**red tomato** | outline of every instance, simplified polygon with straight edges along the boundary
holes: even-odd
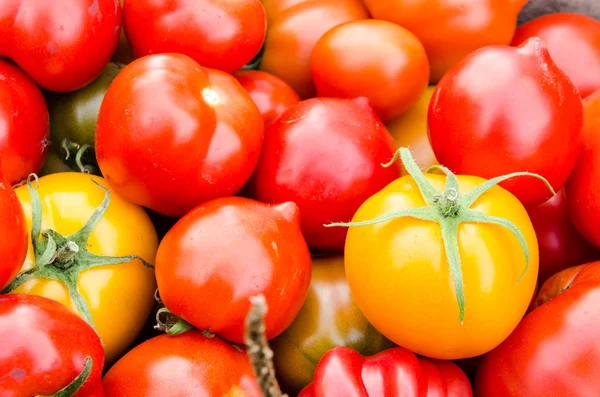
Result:
[[[314,47],[311,58],[311,73],[319,96],[330,97],[353,98],[363,96],[370,99],[377,113],[384,122],[393,120],[414,106],[421,97],[428,85],[429,79],[429,64],[425,50],[419,40],[409,30],[389,22],[371,19],[346,23],[333,28],[320,38]]]
[[[251,70],[249,71],[241,71],[235,74],[236,79],[247,91],[259,110],[265,122],[265,127],[267,127],[286,110],[300,101],[298,94],[286,83],[278,77],[262,71]]]
[[[600,22],[584,15],[569,13],[555,13],[531,20],[517,29],[511,45],[517,46],[531,37],[538,37],[544,41],[554,61],[569,77],[578,89],[583,99],[600,88]]]
[[[265,0],[265,7],[269,16],[269,25],[264,45],[264,50],[260,65],[260,69],[278,76],[293,88],[304,99],[315,96],[316,90],[311,80],[310,60],[311,54],[316,43],[327,31],[341,23],[370,18],[361,0]]]
[[[519,47],[491,46],[474,52],[450,70],[439,83],[431,101],[428,118],[431,143],[437,159],[455,173],[480,176],[488,179],[513,172],[526,171],[536,173],[546,178],[556,191],[560,190],[574,167],[582,145],[583,106],[577,90],[565,74],[552,60],[542,41],[533,37]],[[524,177],[510,180],[500,185],[515,195],[526,205],[540,204],[550,198],[551,194],[543,183],[537,179]]]
[[[517,15],[527,0],[363,0],[373,17],[393,22],[413,32],[423,44],[427,52],[431,68],[431,82],[435,83],[439,81],[445,72],[470,53],[479,48],[490,45],[508,45],[514,33],[516,26]]]
[[[512,334],[498,347],[483,358],[478,370],[475,387],[476,395],[488,397],[585,397],[597,395],[600,388],[600,341],[598,337],[600,330],[600,261],[589,264],[567,269],[548,279],[541,289],[537,299],[539,307],[525,317]]]
[[[540,262],[538,280],[542,283],[549,277],[566,268],[586,263],[600,258],[600,252],[589,243],[578,233],[569,217],[567,207],[567,197],[563,189],[557,195],[541,205],[527,209],[537,237],[540,253]]]
[[[3,232],[0,241],[0,290],[4,288],[17,274],[21,268],[26,258],[28,243],[27,226],[25,220],[25,215],[22,206],[15,193],[7,181],[0,175],[0,228]]]
[[[317,98],[304,101],[286,111],[267,129],[263,150],[251,183],[255,195],[260,201],[274,203],[293,201],[300,207],[302,230],[308,243],[312,248],[328,250],[343,250],[347,228],[325,228],[324,224],[335,222],[348,222],[363,202],[399,176],[399,168],[394,166],[387,168],[380,166],[392,158],[395,151],[394,141],[366,98],[346,99]]]
[[[217,69],[232,73],[251,61],[261,48],[266,34],[266,14],[260,0],[238,0],[234,1],[212,0],[160,0],[156,1],[138,0],[126,0],[124,7],[124,28],[131,47],[136,57],[160,53],[181,53],[189,56],[205,67]]]
[[[165,396],[178,397],[190,396],[207,397],[217,396],[230,397],[261,397],[252,368],[245,352],[241,352],[218,338],[207,338],[197,331],[193,330],[177,336],[162,335],[151,339],[134,348],[117,362],[108,372],[104,378],[105,397],[161,397]]]
[[[94,80],[108,63],[113,55],[119,39],[121,20],[121,7],[118,0],[0,0],[0,55],[13,59],[37,83],[48,90],[65,92],[77,90]]]
[[[568,208],[571,219],[579,232],[591,243],[598,248],[600,247],[600,136],[600,91],[597,92],[586,98],[584,102],[585,115],[584,136],[584,144],[576,166],[568,181],[566,188],[566,193],[568,197]]]
[[[183,217],[167,234],[160,244],[156,259],[156,276],[162,301],[170,311],[200,329],[207,329],[234,343],[244,343],[244,330],[245,318],[250,308],[250,297],[264,293],[269,310],[265,319],[267,339],[271,339],[280,334],[289,326],[300,310],[308,291],[311,274],[311,259],[309,251],[300,229],[298,207],[290,202],[272,206],[241,197],[229,197],[214,200],[204,203]]]
[[[77,397],[104,397],[101,378],[104,361],[104,354],[100,340],[93,328],[62,304],[42,297],[31,295],[11,295],[0,295],[0,394],[4,397],[24,397],[53,395],[71,383],[83,372],[88,356],[91,360],[91,371],[83,384],[72,396]]]
[[[24,179],[31,173],[37,173],[44,163],[49,143],[49,117],[45,100],[40,90],[28,76],[11,63],[0,59],[0,158],[2,162],[0,166],[0,174],[3,174],[11,185],[16,184]]]
[[[247,92],[232,76],[220,71],[203,68],[187,56],[178,54],[144,56],[130,64],[119,73],[108,89],[101,106],[96,133],[96,146],[98,162],[102,173],[117,192],[129,201],[168,216],[182,216],[197,205],[207,200],[237,193],[251,176],[259,157],[263,139],[263,119]]]

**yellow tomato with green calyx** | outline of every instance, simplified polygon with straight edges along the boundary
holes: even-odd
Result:
[[[535,288],[538,270],[538,246],[534,230],[525,208],[511,193],[496,185],[511,177],[535,177],[547,182],[536,174],[518,173],[487,180],[472,176],[454,175],[447,168],[437,166],[446,175],[421,173],[407,148],[399,150],[409,175],[400,178],[367,200],[358,210],[351,223],[328,226],[350,226],[345,245],[345,271],[353,297],[366,318],[385,336],[397,344],[424,356],[441,359],[460,359],[484,354],[500,344],[515,328],[525,313]]]
[[[35,181],[15,189],[25,211],[29,232],[29,251],[21,272],[2,292],[21,293],[39,295],[63,303],[87,321],[96,329],[103,343],[107,364],[112,363],[127,349],[141,331],[153,306],[156,285],[153,269],[148,267],[154,260],[158,244],[156,232],[146,212],[141,208],[126,201],[111,190],[102,178],[82,173],[59,173],[40,178],[35,188]]]

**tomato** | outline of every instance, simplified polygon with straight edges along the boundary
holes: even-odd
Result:
[[[0,295],[0,338],[2,345],[0,352],[0,389],[3,397],[24,397],[50,395],[67,395],[75,397],[100,397],[104,395],[101,377],[104,360],[104,355],[99,337],[90,326],[73,314],[63,305],[42,297],[27,295]],[[68,385],[72,387],[72,394],[57,394]]]
[[[559,13],[574,13],[586,15],[600,21],[600,8],[595,0],[572,0],[568,1],[556,0],[529,0],[521,10],[518,19],[518,25],[521,25],[535,18],[550,14]]]
[[[487,47],[473,53],[458,64],[440,81],[432,98],[428,118],[431,143],[437,159],[454,172],[490,178],[512,172],[527,170],[545,177],[557,192],[563,186],[574,167],[582,145],[583,106],[578,92],[566,75],[555,65],[543,43],[538,38],[531,38],[517,48],[502,46]],[[517,178],[502,185],[528,206],[542,203],[551,197],[548,190],[541,182],[531,178]]]
[[[436,84],[450,68],[470,53],[480,48],[490,45],[508,45],[513,37],[516,25],[517,15],[527,0],[413,0],[364,0],[365,4],[374,18],[393,22],[413,32],[423,44],[426,49],[431,68],[431,82]]]
[[[62,144],[65,139],[81,145],[89,145],[93,148],[95,140],[95,132],[101,103],[109,86],[123,66],[110,62],[104,69],[98,78],[84,88],[71,93],[49,95],[48,99],[51,127],[51,134],[53,149],[56,153],[60,153]]]
[[[499,180],[487,181],[476,176],[455,175],[444,169],[449,176],[421,173],[407,149],[402,148],[402,159],[410,175],[401,177],[367,200],[358,210],[349,224],[338,224],[334,226],[350,226],[345,244],[345,270],[352,295],[366,318],[385,336],[395,343],[424,356],[442,359],[457,359],[477,356],[491,350],[504,340],[517,325],[527,309],[536,284],[538,269],[538,246],[534,230],[524,207],[512,194],[495,185]]]
[[[600,22],[584,15],[564,13],[542,16],[523,25],[517,29],[511,45],[517,46],[532,37],[538,37],[544,41],[555,63],[567,74],[584,98],[600,88]]]
[[[109,61],[116,47],[120,32],[121,10],[118,0],[0,0],[0,36],[2,40],[0,47],[0,55],[13,59],[37,84],[48,90],[62,92],[73,91],[86,85],[96,78]]]
[[[259,201],[274,203],[293,201],[300,207],[302,230],[310,248],[329,250],[342,250],[346,233],[344,229],[325,228],[324,224],[334,221],[348,221],[361,204],[370,196],[399,176],[398,167],[384,168],[380,166],[391,159],[395,150],[393,140],[375,113],[368,100],[364,98],[346,99],[317,98],[304,101],[286,111],[267,129],[263,150],[252,181],[253,192]]]
[[[189,56],[203,66],[233,73],[252,60],[259,51],[264,41],[266,32],[266,14],[260,0],[241,0],[231,1],[209,0],[161,0],[157,1],[135,0],[126,0],[124,7],[124,26],[127,38],[136,57],[160,53],[181,53]]]
[[[134,348],[116,363],[104,377],[105,397],[133,397],[190,396],[257,397],[261,396],[252,368],[245,352],[240,351],[218,338],[207,338],[197,331],[193,330],[174,337],[163,335],[151,339]]]
[[[595,395],[600,386],[600,345],[597,336],[600,331],[600,261],[567,269],[546,280],[537,298],[539,307],[527,315],[507,340],[483,358],[478,370],[475,387],[477,395],[489,397],[507,397],[518,396],[539,397],[543,396],[570,397],[585,397]]]
[[[312,381],[317,364],[325,353],[336,346],[347,346],[364,355],[372,355],[391,347],[392,343],[380,334],[364,317],[353,300],[344,273],[344,263],[343,256],[321,256],[313,257],[311,283],[308,295],[301,310],[293,322],[283,334],[273,340],[271,346],[274,352],[274,360],[277,378],[286,390],[295,393]]]
[[[271,339],[280,334],[288,327],[300,310],[309,288],[311,263],[309,251],[300,229],[298,207],[290,202],[272,206],[241,197],[226,197],[207,202],[199,206],[178,221],[161,242],[156,259],[156,276],[162,301],[170,311],[200,329],[207,329],[234,343],[244,343],[244,321],[250,306],[249,298],[262,293],[266,298],[269,310],[265,320],[267,338]]]
[[[143,266],[134,254],[152,263],[158,244],[155,230],[143,209],[127,202],[110,189],[110,197],[105,190],[106,181],[101,178],[81,173],[62,173],[40,177],[38,190],[25,186],[17,187],[16,192],[25,212],[28,228],[36,239],[35,248],[31,244],[21,274],[3,291],[39,295],[61,302],[93,325],[101,337],[105,351],[107,364],[113,362],[134,340],[144,324],[152,307],[156,285],[153,271]],[[56,244],[53,256],[49,246],[50,236]],[[94,223],[83,229],[96,209]],[[37,270],[32,273],[26,271],[36,265]]]
[[[418,397],[424,396],[431,397],[472,397],[471,386],[467,377],[455,364],[448,362],[418,358],[411,352],[401,347],[392,348],[371,357],[364,357],[351,349],[343,347],[339,347],[331,350],[324,355],[317,367],[314,382],[300,393],[299,397],[368,397],[375,396],[390,397],[395,396]]]
[[[562,189],[557,195],[541,205],[527,209],[535,230],[540,249],[539,281],[543,283],[549,277],[566,268],[586,263],[600,258],[600,252],[589,243],[578,233],[569,217],[567,208],[568,204],[566,193]]]
[[[296,0],[278,1],[265,1],[265,7],[269,16],[269,26],[265,40],[260,69],[275,75],[283,80],[288,84],[304,99],[315,96],[316,90],[311,80],[310,58],[314,47],[318,40],[330,29],[344,22],[360,20],[370,18],[361,0]]]
[[[38,172],[44,163],[49,142],[48,112],[44,99],[38,87],[22,71],[12,64],[4,60],[0,60],[0,126],[0,158],[2,162],[0,171],[10,184],[16,184],[27,177],[31,173]]]
[[[299,96],[289,85],[279,78],[275,76],[265,72],[253,70],[241,71],[235,74],[236,79],[247,91],[259,110],[264,120],[265,127],[267,127],[288,108],[297,104],[300,100]]]
[[[236,194],[250,177],[258,160],[263,140],[264,126],[262,117],[249,95],[232,76],[216,70],[202,68],[186,55],[167,54],[143,57],[126,66],[115,79],[107,91],[100,110],[96,132],[96,148],[98,163],[103,174],[114,189],[130,202],[144,206],[165,215],[177,217],[182,216],[200,203],[211,199]]]
[[[427,87],[429,79],[429,65],[426,52],[419,40],[408,30],[389,22],[377,20],[362,20],[345,23],[331,29],[320,38],[314,47],[311,57],[311,74],[319,96],[330,97],[353,98],[363,96],[370,100],[377,113],[385,123],[401,115],[415,105]]]
[[[409,147],[418,166],[423,169],[427,169],[431,166],[438,164],[429,140],[428,133],[427,117],[429,105],[436,86],[429,86],[416,104],[407,112],[400,117],[387,124],[387,126],[394,139],[397,148],[404,147]],[[407,172],[402,165],[402,174],[406,176]]]
[[[600,232],[597,225],[600,220],[600,137],[598,133],[600,126],[600,90],[585,99],[584,105],[585,113],[584,136],[584,145],[575,168],[570,176],[565,190],[568,198],[568,210],[572,221],[576,228],[583,237],[597,248],[600,248]]]
[[[127,64],[131,62],[135,59],[125,33],[125,31],[122,27],[120,34],[119,40],[115,51],[111,60],[118,63]],[[124,0],[120,0],[121,8],[124,4]]]
[[[16,275],[19,271],[25,259],[27,252],[27,230],[25,220],[25,215],[17,197],[10,185],[0,174],[0,230],[3,230],[3,235],[0,239],[0,258],[2,258],[0,264],[0,289],[4,288]]]

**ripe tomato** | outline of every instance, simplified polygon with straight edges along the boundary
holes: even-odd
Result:
[[[410,109],[419,99],[428,85],[429,77],[429,65],[426,52],[419,40],[408,30],[389,22],[371,19],[344,23],[333,28],[323,35],[314,47],[311,58],[311,74],[319,96],[330,97],[353,98],[363,96],[370,100],[377,113],[384,122],[390,121]]]
[[[566,193],[568,198],[568,208],[571,219],[576,228],[584,238],[600,249],[600,231],[598,227],[600,216],[600,137],[598,133],[600,126],[600,91],[597,92],[586,98],[584,102],[585,116],[584,133],[584,144],[576,166],[569,178],[566,188]]]
[[[526,316],[512,334],[497,348],[484,357],[478,370],[475,386],[477,396],[494,397],[548,397],[584,397],[596,395],[600,387],[600,344],[598,337],[600,330],[600,261],[567,269],[547,280],[541,289],[537,299],[538,306],[533,312]]]
[[[431,82],[435,83],[439,81],[445,72],[467,55],[477,49],[490,45],[508,45],[513,37],[516,25],[517,15],[527,0],[385,0],[364,0],[365,4],[374,18],[393,22],[413,32],[423,44],[426,50],[431,67]]]
[[[387,128],[393,137],[397,148],[404,147],[410,148],[416,163],[422,169],[426,169],[434,165],[438,164],[429,140],[428,133],[427,117],[429,105],[436,86],[429,86],[416,104],[407,112],[400,117],[387,124]],[[401,164],[402,174],[406,176],[407,172]]]
[[[27,177],[31,173],[38,172],[44,163],[49,142],[49,127],[48,113],[45,101],[39,88],[22,71],[12,64],[4,60],[0,60],[0,157],[2,161],[0,171],[11,185],[16,184]]]
[[[539,282],[543,283],[549,277],[566,268],[586,263],[600,258],[600,252],[583,238],[576,230],[568,215],[568,199],[563,189],[557,195],[541,205],[527,209],[537,237],[540,249]]]
[[[584,15],[567,13],[556,13],[537,18],[523,25],[517,29],[511,45],[517,46],[532,37],[538,37],[544,41],[555,63],[567,74],[584,98],[600,88],[600,22]]]
[[[364,355],[373,355],[394,345],[379,333],[366,319],[354,302],[345,277],[343,256],[321,256],[313,257],[311,283],[308,295],[301,310],[293,322],[284,333],[270,342],[274,353],[274,361],[277,377],[286,391],[296,393],[312,381],[318,362],[326,352],[337,346],[345,346],[351,348]]]
[[[136,254],[148,261],[153,262],[158,244],[156,232],[144,210],[126,201],[111,190],[107,210],[95,215],[97,224],[85,230],[92,233],[88,237],[79,233],[95,211],[107,197],[106,191],[97,184],[105,186],[106,182],[101,178],[81,173],[59,173],[40,178],[36,196],[31,195],[28,186],[21,186],[15,190],[25,212],[28,229],[35,235],[39,235],[40,230],[52,230],[51,235],[57,246],[55,258],[42,260],[44,250],[37,245],[43,242],[47,244],[48,236],[43,233],[34,250],[30,242],[29,251],[22,270],[32,269],[37,259],[38,272],[19,276],[7,287],[8,291],[44,296],[62,303],[95,326],[103,342],[107,363],[113,362],[135,339],[145,322],[152,307],[156,285],[153,272],[129,255]],[[35,199],[38,194],[41,201],[41,227],[37,223],[37,231],[33,231],[32,212],[36,212],[35,220],[39,219],[40,204]],[[70,250],[65,247],[74,243],[78,246]],[[71,256],[64,254],[73,251]]]
[[[266,32],[266,14],[260,0],[239,0],[233,1],[211,0],[161,0],[157,1],[137,0],[128,0],[124,5],[124,26],[127,38],[136,57],[160,53],[181,53],[189,56],[203,66],[233,73],[252,60],[259,51],[264,41]]]
[[[361,0],[296,0],[278,1],[272,0],[265,2],[265,7],[269,16],[269,26],[265,40],[260,69],[279,77],[288,84],[304,99],[315,96],[316,90],[311,80],[310,60],[311,54],[316,43],[327,31],[341,23],[370,18]]]
[[[27,230],[25,220],[25,215],[17,197],[10,185],[0,174],[0,228],[3,232],[0,241],[0,258],[2,258],[0,264],[0,289],[4,288],[16,275],[19,271],[25,259],[27,252]]]
[[[267,131],[263,150],[252,181],[252,187],[258,200],[271,203],[293,201],[300,207],[302,231],[310,247],[325,250],[343,250],[346,229],[325,228],[324,224],[336,221],[349,221],[361,203],[399,176],[398,167],[384,168],[380,165],[392,159],[395,148],[393,140],[366,98],[345,99],[317,98],[304,101],[286,111]]]
[[[280,334],[288,327],[301,308],[309,288],[311,263],[309,251],[300,229],[298,207],[290,202],[272,206],[241,197],[227,197],[207,202],[199,206],[185,216],[169,231],[160,244],[156,259],[156,276],[162,301],[170,311],[200,329],[207,329],[234,343],[244,343],[244,327],[246,314],[250,308],[250,297],[264,293],[269,309],[265,320],[267,338],[271,339]]]
[[[118,361],[108,372],[104,378],[105,397],[213,396],[234,397],[261,397],[252,368],[245,352],[240,351],[218,338],[207,338],[194,329],[177,336],[162,335],[151,339],[134,348]]]
[[[455,172],[489,178],[513,172],[525,170],[539,174],[547,179],[556,191],[560,190],[573,169],[582,145],[583,106],[578,92],[566,75],[555,65],[543,43],[538,38],[531,38],[517,48],[498,46],[488,47],[474,52],[450,70],[438,85],[432,99],[428,116],[431,142],[436,158],[443,164]],[[517,178],[501,185],[517,196],[526,206],[540,204],[550,197],[548,189],[539,181],[532,178]]]
[[[0,392],[3,397],[57,396],[67,395],[75,397],[103,397],[102,372],[104,361],[104,355],[99,337],[89,325],[76,316],[63,305],[42,297],[27,295],[0,295]],[[80,383],[75,380],[81,373],[83,377],[83,381],[73,394],[57,394],[68,385],[76,387]],[[90,366],[89,372],[84,371]]]
[[[491,350],[504,340],[518,324],[528,307],[536,284],[538,268],[538,247],[535,233],[525,209],[515,197],[505,190],[479,177],[460,175],[447,178],[441,175],[421,173],[406,149],[401,149],[404,162],[411,175],[398,179],[367,200],[356,212],[349,229],[345,249],[345,266],[347,279],[354,299],[366,318],[385,336],[397,344],[424,356],[442,359],[457,359],[477,356]],[[483,182],[489,190],[481,191]]]
[[[300,101],[298,94],[286,83],[278,77],[265,72],[253,70],[241,71],[235,74],[236,80],[246,89],[262,115],[266,128],[286,110]]]
[[[201,202],[237,193],[251,176],[259,157],[263,139],[264,125],[262,117],[248,94],[232,76],[216,70],[203,68],[186,55],[167,54],[143,57],[126,66],[115,79],[109,88],[101,106],[96,133],[96,146],[98,163],[103,174],[114,189],[130,202],[147,207],[167,216],[182,216]]]
[[[0,46],[0,54],[13,60],[39,85],[49,90],[62,92],[73,91],[84,86],[96,78],[109,61],[116,47],[119,38],[121,21],[121,8],[118,0],[0,0],[0,36],[2,40]]]

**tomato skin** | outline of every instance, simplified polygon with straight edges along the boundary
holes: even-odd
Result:
[[[470,53],[480,48],[491,45],[508,45],[512,39],[516,26],[517,15],[527,0],[463,0],[459,1],[449,0],[363,0],[373,18],[385,20],[395,23],[413,32],[423,44],[426,50],[431,67],[431,83],[436,84],[450,68]]]
[[[370,100],[377,113],[384,122],[390,121],[410,109],[419,99],[427,87],[429,79],[429,64],[425,50],[417,38],[409,31],[390,22],[372,19],[349,22],[336,26],[323,35],[315,45],[311,57],[311,74],[319,96],[323,97],[352,98],[364,96]]]
[[[274,361],[277,378],[284,389],[294,395],[312,381],[318,362],[326,352],[337,346],[349,347],[364,355],[373,355],[394,345],[384,337],[369,323],[356,305],[352,297],[345,277],[343,256],[313,256],[311,285],[302,309],[284,333],[269,343],[274,352]]]
[[[236,194],[249,179],[259,158],[264,132],[264,124],[260,113],[245,90],[231,75],[212,69],[203,68],[186,55],[166,54],[143,57],[126,66],[115,79],[107,91],[100,110],[96,132],[96,146],[98,163],[103,174],[112,186],[127,200],[168,216],[180,217],[205,200]]]
[[[203,66],[233,73],[252,60],[262,47],[266,33],[266,14],[260,0],[243,0],[229,1],[207,0],[161,0],[157,1],[129,0],[124,4],[124,26],[127,38],[136,58],[151,54],[164,53],[181,53],[189,56]]]
[[[568,199],[568,208],[571,219],[576,228],[583,237],[597,248],[600,248],[600,233],[598,229],[598,221],[600,217],[600,188],[598,184],[600,176],[600,137],[598,133],[600,126],[600,90],[584,99],[585,118],[584,129],[584,144],[576,165],[569,179],[565,189]]]
[[[78,278],[78,290],[87,302],[94,323],[103,343],[107,363],[112,363],[128,348],[142,328],[152,308],[156,286],[153,271],[135,260],[127,263],[104,266],[83,271]],[[81,173],[59,173],[40,178],[38,191],[42,204],[42,230],[51,229],[65,236],[74,233],[83,227],[104,198],[106,193],[92,181],[108,186],[106,181],[99,177]],[[136,254],[152,264],[158,245],[158,240],[153,226],[144,210],[126,201],[111,190],[111,199],[108,209],[88,240],[88,250],[97,255],[120,256]],[[38,295],[58,301],[77,313],[77,309],[65,286],[58,281],[36,278],[26,282],[11,292]],[[25,213],[29,238],[29,249],[22,270],[30,269],[34,264],[33,248],[31,244],[31,213],[32,207],[27,185],[15,189]]]
[[[265,2],[265,6],[269,20],[269,25],[264,45],[264,50],[259,69],[275,75],[287,83],[304,99],[316,96],[316,90],[311,78],[310,61],[311,54],[316,43],[328,30],[344,22],[368,19],[369,15],[361,0],[292,0],[284,2],[275,1]]]
[[[0,240],[0,258],[2,258],[0,269],[0,289],[4,288],[18,273],[25,259],[27,252],[27,244],[28,240],[25,219],[25,215],[17,197],[10,185],[0,173],[0,230],[4,231]]]
[[[490,397],[508,397],[527,396],[533,397],[552,396],[561,397],[574,396],[580,397],[595,395],[600,385],[599,376],[600,370],[600,345],[597,336],[600,331],[600,306],[598,302],[600,294],[600,261],[564,270],[547,280],[539,292],[538,301],[541,305],[528,315],[523,320],[507,340],[483,358],[478,370],[475,386],[476,395]]]
[[[311,263],[310,254],[300,230],[298,207],[290,202],[272,206],[249,199],[238,197],[226,197],[207,202],[199,206],[182,218],[167,234],[160,244],[156,260],[156,276],[162,301],[170,311],[202,330],[207,329],[234,343],[244,343],[245,318],[250,308],[250,297],[264,293],[269,310],[265,318],[267,339],[271,339],[280,334],[287,328],[300,310],[309,288]]]
[[[299,96],[289,85],[279,78],[268,73],[256,70],[236,72],[235,76],[238,81],[248,92],[253,101],[256,105],[262,116],[265,124],[265,128],[267,127],[288,108],[297,104],[300,100]]]
[[[102,370],[104,362],[104,354],[99,337],[91,327],[61,304],[45,298],[31,295],[0,295],[0,338],[2,347],[0,357],[0,387],[3,397],[27,397],[41,395],[52,395],[72,382],[84,369],[86,356],[92,359],[92,369],[87,379],[73,397],[103,397]]]
[[[11,58],[39,85],[51,91],[66,92],[81,88],[96,78],[112,57],[119,38],[121,21],[121,8],[118,0],[63,0],[59,2],[52,0],[1,0],[0,5],[0,36],[2,40],[0,47],[0,55]]]
[[[426,169],[434,165],[438,164],[429,140],[427,120],[429,105],[436,86],[429,86],[425,91],[417,103],[408,111],[400,117],[388,123],[387,127],[394,139],[397,148],[405,147],[409,147],[416,163],[422,169]],[[401,167],[402,175],[408,174],[402,163]]]
[[[261,397],[252,368],[245,352],[241,352],[218,338],[207,338],[198,331],[192,330],[177,336],[162,335],[151,339],[134,348],[116,363],[104,377],[105,397],[159,397],[163,396],[182,397],[192,396],[205,397],[213,396],[234,397],[240,396],[249,397]]]
[[[21,70],[7,61],[0,59],[0,123],[3,127],[0,131],[0,157],[2,161],[0,171],[11,185],[17,184],[30,174],[38,172],[44,163],[49,143],[49,117],[45,101],[40,90],[30,78]]]
[[[325,228],[325,223],[349,221],[356,210],[366,199],[398,177],[400,170],[396,167],[385,168],[380,165],[389,161],[395,152],[393,140],[366,98],[348,99],[316,98],[301,102],[288,110],[270,126],[266,133],[263,150],[251,183],[258,201],[273,203],[293,201],[300,207],[302,230],[307,242],[311,248],[334,251],[343,249],[347,228]]]
[[[600,258],[600,252],[588,242],[578,233],[568,215],[568,199],[563,189],[548,201],[538,206],[527,209],[536,233],[540,249],[540,267],[538,279],[542,283],[551,276],[566,268],[586,263]]]
[[[573,13],[556,13],[534,19],[518,28],[515,33],[511,45],[517,46],[531,37],[538,37],[544,41],[555,63],[568,75],[579,91],[583,99],[600,88],[600,22],[587,16]]]
[[[453,363],[426,359],[419,359],[411,352],[401,347],[392,348],[370,357],[364,357],[349,348],[337,347],[326,353],[318,364],[314,382],[302,391],[298,397],[369,397],[374,396],[391,397],[395,396],[418,397],[472,397],[472,392],[469,381],[464,373]]]
[[[437,159],[454,172],[488,178],[526,170],[545,177],[556,191],[560,190],[573,169],[582,146],[583,107],[577,90],[562,70],[555,65],[543,43],[538,38],[531,38],[517,48],[501,46],[488,47],[474,52],[450,70],[439,83],[431,101],[428,118],[431,143]],[[542,182],[533,178],[516,178],[501,184],[528,206],[540,204],[551,197],[549,190]],[[486,78],[491,75],[495,76],[493,80]]]
[[[522,278],[516,283],[526,266],[524,254],[516,238],[508,230],[484,223],[462,223],[458,229],[458,244],[462,266],[465,308],[464,325],[460,324],[455,289],[444,249],[440,227],[437,223],[408,218],[398,218],[382,224],[349,228],[345,250],[345,271],[353,297],[366,318],[385,336],[395,343],[421,355],[439,359],[457,359],[477,356],[491,350],[504,340],[518,324],[528,307],[537,281],[538,263],[538,247],[535,233],[525,209],[515,197],[502,188],[495,186],[482,195],[470,208],[483,213],[509,220],[521,230],[529,249],[530,261]],[[353,222],[368,220],[396,211],[426,206],[425,202],[412,177],[406,176],[395,181],[367,200],[354,215]],[[485,181],[479,177],[457,175],[460,193],[465,194]],[[445,182],[445,176],[426,173],[425,178],[441,193]]]

